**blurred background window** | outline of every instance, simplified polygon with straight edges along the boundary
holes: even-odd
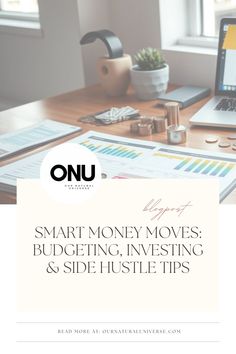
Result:
[[[220,22],[222,18],[227,17],[236,17],[236,0],[202,0],[202,35],[205,36],[210,37],[214,37],[218,36],[219,32]]]
[[[36,0],[0,0],[0,9],[1,11],[10,12],[29,13],[36,14],[39,12],[38,5],[38,1]]]

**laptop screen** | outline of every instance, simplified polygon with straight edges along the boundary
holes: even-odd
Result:
[[[220,56],[219,65],[219,70],[218,75],[219,73],[217,84],[217,89],[223,93],[229,92],[236,95],[236,24],[224,24],[222,29],[220,47],[218,55]]]

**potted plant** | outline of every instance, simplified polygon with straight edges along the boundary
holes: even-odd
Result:
[[[159,95],[166,92],[168,84],[169,78],[169,67],[166,63],[161,52],[157,49],[153,48],[145,48],[138,52],[135,56],[136,65],[133,66],[131,70],[131,81],[134,88],[136,94],[139,99],[144,100],[152,100],[158,98]]]

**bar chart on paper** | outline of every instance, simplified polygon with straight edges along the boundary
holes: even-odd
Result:
[[[203,175],[211,177],[224,177],[228,175],[232,170],[236,170],[236,159],[227,157],[223,160],[216,156],[208,155],[199,153],[185,152],[163,148],[153,155],[160,158],[170,160],[175,162],[173,167],[175,171],[179,171],[187,173],[192,173],[198,175]]]
[[[117,146],[112,144],[108,145],[109,146],[103,145],[95,145],[91,143],[92,142],[88,140],[86,141],[81,143],[81,145],[85,146],[91,150],[91,151],[96,152],[100,154],[114,156],[114,157],[118,157],[130,159],[135,159],[138,157],[142,155],[142,153],[134,149],[126,148],[124,146],[120,145]]]
[[[146,153],[156,148],[156,146],[150,144],[146,145],[141,142],[138,142],[130,140],[119,140],[114,137],[115,139],[102,137],[98,135],[90,135],[80,142],[80,144],[88,148],[95,153],[100,155],[109,156],[113,158],[120,158],[124,159],[135,160],[140,157],[142,157]]]
[[[217,178],[220,183],[220,200],[224,199],[226,195],[232,191],[236,185],[236,159],[233,155],[220,153],[216,153],[200,150],[188,148],[174,147],[154,142],[131,139],[91,131],[75,139],[75,142],[80,143],[96,153],[101,163],[102,168],[108,178],[117,178],[121,179],[132,178],[166,178],[170,179],[189,178]]]

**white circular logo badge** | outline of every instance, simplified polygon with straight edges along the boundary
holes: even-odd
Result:
[[[101,179],[101,166],[95,154],[85,147],[72,143],[65,143],[54,148],[48,153],[42,163],[40,173],[41,183],[51,197],[59,201],[71,204],[78,204],[92,196],[100,185]]]

